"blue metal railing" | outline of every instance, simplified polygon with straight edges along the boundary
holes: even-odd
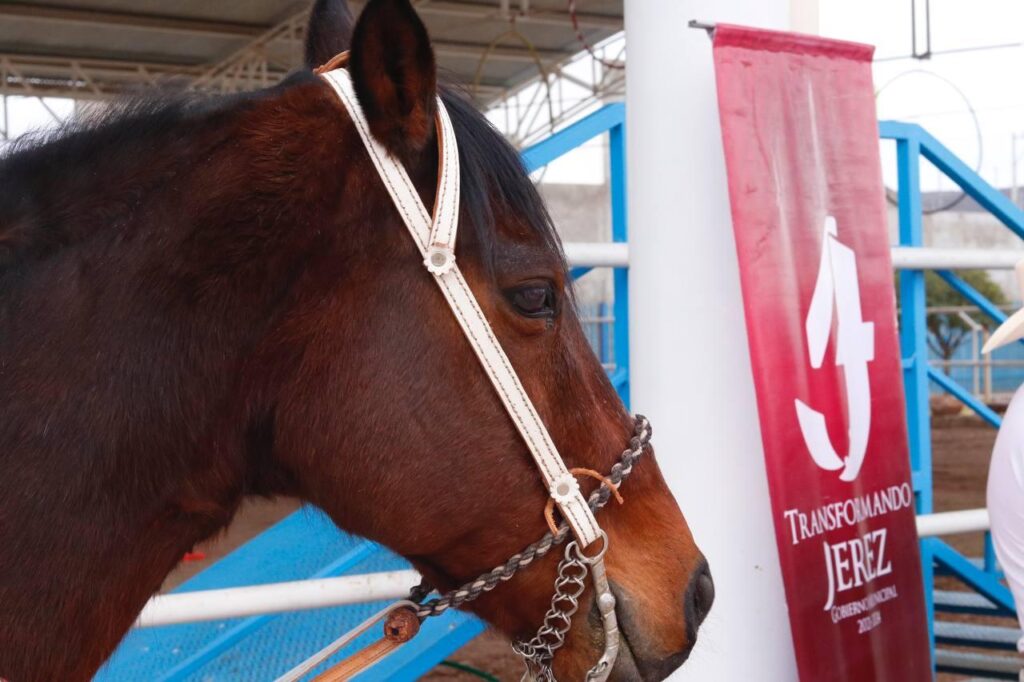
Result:
[[[1000,417],[972,393],[929,362],[924,270],[903,270],[900,275],[900,339],[903,363],[910,459],[918,513],[931,513],[934,509],[930,404],[929,395],[931,383],[959,399],[989,424],[999,427]],[[918,125],[887,121],[880,123],[880,138],[894,140],[897,148],[899,245],[913,248],[924,246],[920,181],[920,159],[924,157],[1013,232],[1024,240],[1024,213]],[[531,172],[599,135],[609,133],[612,241],[627,242],[624,104],[612,104],[523,152],[524,163]],[[1014,611],[1011,592],[1000,582],[990,536],[986,532],[984,561],[981,567],[938,538],[925,538],[921,543],[924,583],[930,635],[934,652],[934,592],[936,567],[942,568],[1010,614]],[[613,330],[616,367],[611,378],[628,406],[628,269],[616,268],[614,275]],[[973,305],[998,323],[1006,317],[992,302],[951,271],[940,270],[936,273]],[[579,268],[572,273],[575,278],[585,275],[589,268]]]
[[[923,270],[904,270],[900,276],[900,339],[903,363],[910,459],[918,513],[934,512],[930,403],[929,396],[931,383],[959,399],[989,424],[998,427],[1002,419],[962,385],[930,363],[927,343],[925,278]],[[1024,239],[1024,213],[922,128],[917,125],[888,121],[880,123],[880,138],[894,140],[897,148],[899,239],[900,246],[924,247],[920,182],[920,159],[925,158],[1018,236]],[[624,105],[615,103],[522,152],[527,169],[535,170],[602,133],[609,133],[613,241],[627,242]],[[936,567],[942,568],[1010,614],[1014,611],[1011,593],[999,580],[990,534],[985,535],[985,557],[981,568],[937,537],[921,540],[924,585],[931,641],[934,652],[934,592]],[[628,405],[628,269],[619,267],[614,274],[615,301],[613,305],[615,361],[613,381]],[[972,304],[998,323],[1007,317],[993,303],[950,270],[938,270],[937,274]],[[590,270],[582,267],[572,273],[577,279]]]
[[[997,395],[1003,398],[1012,393],[1024,383],[1024,344],[1016,343],[1001,347],[992,353],[990,365],[980,353],[979,344],[982,340],[981,335],[972,330],[969,334],[978,336],[973,338],[967,337],[957,346],[951,356],[947,358],[939,354],[933,342],[931,349],[932,362],[941,367],[952,379],[965,386],[971,386],[974,394]],[[944,391],[933,383],[932,390],[933,396]],[[1018,310],[1022,305],[1016,302],[1013,307]]]
[[[900,337],[903,365],[912,474],[918,514],[933,512],[933,486],[929,386],[932,382],[961,401],[988,423],[997,427],[1002,422],[998,415],[968,390],[929,362],[927,345],[925,275],[923,270],[905,270],[900,273]],[[899,240],[900,246],[919,247],[924,245],[923,238],[920,181],[920,159],[925,158],[1019,237],[1024,238],[1024,214],[1006,197],[990,185],[920,126],[898,122],[884,121],[879,124],[880,138],[895,140],[897,153]],[[1012,613],[1013,601],[1009,591],[998,579],[990,536],[986,533],[984,565],[980,568],[937,537],[920,541],[930,634],[934,653],[934,577],[937,564],[1003,609]],[[966,299],[998,323],[1006,317],[995,305],[953,272],[940,270],[936,273]]]
[[[1000,417],[972,393],[929,362],[924,270],[904,270],[900,276],[900,339],[903,363],[910,459],[918,513],[934,512],[930,405],[929,394],[932,383],[957,398],[990,424],[999,427]],[[894,140],[897,147],[899,239],[900,246],[924,247],[920,182],[920,161],[923,156],[1018,236],[1024,239],[1024,213],[922,128],[917,125],[888,121],[880,123],[880,138]],[[612,236],[615,242],[627,242],[624,105],[612,104],[523,152],[524,163],[531,172],[599,135],[609,133]],[[984,564],[980,567],[938,538],[927,538],[920,542],[930,637],[934,651],[934,591],[936,566],[948,572],[1010,614],[1014,610],[1011,593],[999,580],[990,536],[986,533]],[[613,381],[628,405],[628,269],[619,267],[614,274],[615,301],[613,305],[615,362]],[[1005,313],[953,272],[941,270],[936,273],[967,300],[998,323],[1005,319]],[[590,268],[579,268],[572,273],[577,278],[586,274]]]

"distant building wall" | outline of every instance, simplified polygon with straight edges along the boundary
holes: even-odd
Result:
[[[947,248],[1018,251],[1024,258],[1024,242],[990,214],[986,212],[976,211],[959,212],[954,210],[925,215],[923,219],[923,228],[925,245],[930,247]],[[1009,301],[1019,301],[1021,296],[1012,270],[994,270],[989,272],[992,278],[1003,290]],[[891,239],[894,244],[898,242],[898,216],[896,207],[890,204],[888,212]]]
[[[562,240],[568,242],[592,242],[611,241],[610,199],[608,185],[558,184],[542,184],[538,186]],[[602,268],[590,272],[577,283],[576,290],[580,303],[587,305],[603,302],[611,302],[614,297],[610,270]]]

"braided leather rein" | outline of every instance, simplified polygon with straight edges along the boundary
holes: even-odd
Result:
[[[447,592],[438,598],[423,602],[424,598],[434,590],[425,580],[411,591],[409,600],[420,604],[416,614],[422,619],[442,614],[452,607],[458,607],[475,599],[510,579],[521,569],[548,554],[553,547],[563,544],[570,534],[568,525],[564,521],[559,524],[557,535],[548,530],[543,537],[512,556],[504,563],[483,574],[474,580]],[[623,451],[618,462],[614,464],[607,478],[617,487],[631,474],[634,464],[642,455],[649,444],[652,434],[650,422],[643,415],[635,415],[634,434],[627,449]],[[607,504],[612,495],[612,490],[602,483],[588,498],[588,504],[595,513]]]

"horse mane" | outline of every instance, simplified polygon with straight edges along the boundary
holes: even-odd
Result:
[[[110,230],[130,231],[134,210],[219,146],[230,142],[217,129],[228,127],[240,112],[295,86],[316,82],[312,73],[303,70],[270,89],[231,95],[159,90],[154,93],[127,98],[64,123],[51,130],[27,134],[12,143],[0,159],[0,284],[14,272],[28,273],[32,264]],[[459,139],[464,215],[483,253],[494,255],[497,227],[528,231],[550,248],[561,251],[553,223],[517,152],[459,89],[446,85],[441,91]],[[97,188],[104,188],[103,196],[97,196]]]
[[[0,276],[20,266],[46,258],[55,252],[96,235],[104,227],[97,223],[86,227],[82,222],[94,222],[82,215],[96,209],[111,218],[111,225],[123,224],[124,214],[147,193],[140,178],[127,177],[143,162],[161,154],[160,165],[170,165],[174,160],[167,155],[187,156],[187,136],[211,117],[237,107],[253,95],[222,97],[202,96],[184,91],[163,91],[116,100],[110,105],[70,119],[49,130],[31,132],[15,140],[0,159]],[[91,191],[100,172],[108,175],[111,183],[116,184],[120,201],[106,208],[98,207]]]

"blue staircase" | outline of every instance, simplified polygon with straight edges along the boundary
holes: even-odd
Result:
[[[132,630],[95,678],[96,682],[211,682],[273,680],[385,606],[378,602],[316,610]],[[180,592],[383,571],[409,568],[405,561],[377,544],[341,533],[321,511],[308,506],[287,517],[174,590]],[[452,612],[425,622],[417,638],[361,676],[361,680],[415,680],[483,630],[483,623],[467,614]],[[307,679],[379,636],[375,629],[310,673]]]
[[[990,679],[1018,680],[1024,660],[1018,655],[1016,645],[1021,633],[1014,612],[1003,603],[998,603],[977,592],[942,589],[934,592],[935,619],[934,624],[936,669],[940,672],[969,676],[975,680]]]

